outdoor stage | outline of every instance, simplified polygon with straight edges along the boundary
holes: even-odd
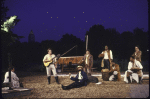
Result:
[[[68,85],[72,83],[73,81],[70,80],[67,72],[62,73],[58,73],[59,79],[59,81],[61,84],[57,84],[55,81],[55,80],[54,76],[52,76],[50,85],[46,84],[48,83],[47,80],[46,72],[22,72],[21,75],[20,80],[24,81],[23,82],[24,88],[27,88],[32,89],[30,94],[26,96],[17,96],[13,98],[145,98],[149,96],[149,73],[144,73],[144,79],[142,84],[138,84],[135,82],[131,84],[126,84],[123,80],[123,72],[121,75],[121,80],[120,82],[116,81],[117,82],[111,81],[103,81],[101,75],[101,73],[97,72],[92,72],[92,76],[96,76],[98,78],[99,82],[102,82],[102,84],[89,83],[88,85],[80,88],[76,88],[69,90],[62,90],[61,85],[62,83],[64,85]],[[74,76],[77,74],[74,72],[72,72],[72,76]],[[25,76],[23,78],[23,75],[27,75]]]

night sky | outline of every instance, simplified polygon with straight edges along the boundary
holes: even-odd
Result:
[[[5,4],[9,9],[8,13],[7,11],[7,16],[11,16],[16,15],[21,20],[15,27],[13,31],[14,33],[20,35],[18,36],[22,36],[26,37],[20,40],[22,42],[28,42],[28,36],[32,28],[34,35],[35,33],[35,41],[40,42],[43,40],[53,40],[57,41],[58,40],[66,33],[75,35],[79,38],[84,40],[86,31],[88,31],[91,26],[97,24],[104,25],[105,29],[110,28],[114,28],[121,33],[124,31],[129,31],[133,32],[133,31],[136,27],[143,28],[146,33],[148,30],[148,4],[147,0],[6,0]]]

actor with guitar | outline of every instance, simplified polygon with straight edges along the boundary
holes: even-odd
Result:
[[[52,51],[49,47],[47,51],[49,53],[45,55],[43,61],[44,65],[46,66],[46,70],[47,74],[48,84],[50,84],[51,74],[51,69],[52,71],[57,83],[59,84],[58,79],[57,73],[56,70],[57,67],[56,58],[54,54],[52,54]]]

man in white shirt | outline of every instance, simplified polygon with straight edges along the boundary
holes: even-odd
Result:
[[[125,73],[124,80],[126,83],[131,83],[130,77],[133,73],[137,73],[138,75],[138,81],[137,81],[140,85],[141,83],[141,79],[143,75],[142,68],[143,70],[143,67],[140,62],[133,58],[135,57],[133,56],[130,57],[130,62],[128,64],[128,69]],[[136,80],[136,79],[135,78],[135,80]]]
[[[56,58],[54,58],[55,56],[54,54],[52,54],[52,50],[49,47],[47,51],[49,53],[44,56],[43,61],[45,64],[46,62],[51,62],[48,66],[46,66],[47,78],[48,79],[48,84],[50,84],[50,80],[51,80],[51,70],[52,70],[54,76],[55,76],[56,81],[59,85],[58,76],[57,76],[57,72],[56,73],[57,63],[56,63]],[[53,59],[54,58],[54,59]],[[52,59],[52,60],[51,60]]]
[[[108,46],[105,46],[105,50],[98,56],[101,56],[103,54],[104,57],[101,64],[101,67],[103,67],[103,69],[109,69],[110,71],[110,64],[113,59],[112,51],[108,49]]]
[[[74,88],[78,88],[83,86],[87,86],[87,84],[88,80],[87,75],[82,69],[84,67],[81,66],[79,66],[77,67],[79,72],[78,73],[76,77],[74,78],[75,77],[71,77],[71,73],[69,73],[69,78],[74,81],[75,81],[75,82],[67,86],[63,86],[62,84],[62,89],[65,90],[66,90]]]
[[[11,70],[11,77],[12,87],[16,88],[20,87],[24,87],[23,86],[21,82],[19,84],[19,79],[15,73],[15,71],[14,73],[15,69],[12,65],[12,67],[9,67],[7,72],[5,74],[4,82],[2,83],[8,83],[9,81],[9,70]]]

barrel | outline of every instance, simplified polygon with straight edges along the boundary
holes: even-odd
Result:
[[[109,81],[109,77],[110,77],[109,73],[109,69],[102,69],[101,73],[102,71],[102,79],[105,81]]]

